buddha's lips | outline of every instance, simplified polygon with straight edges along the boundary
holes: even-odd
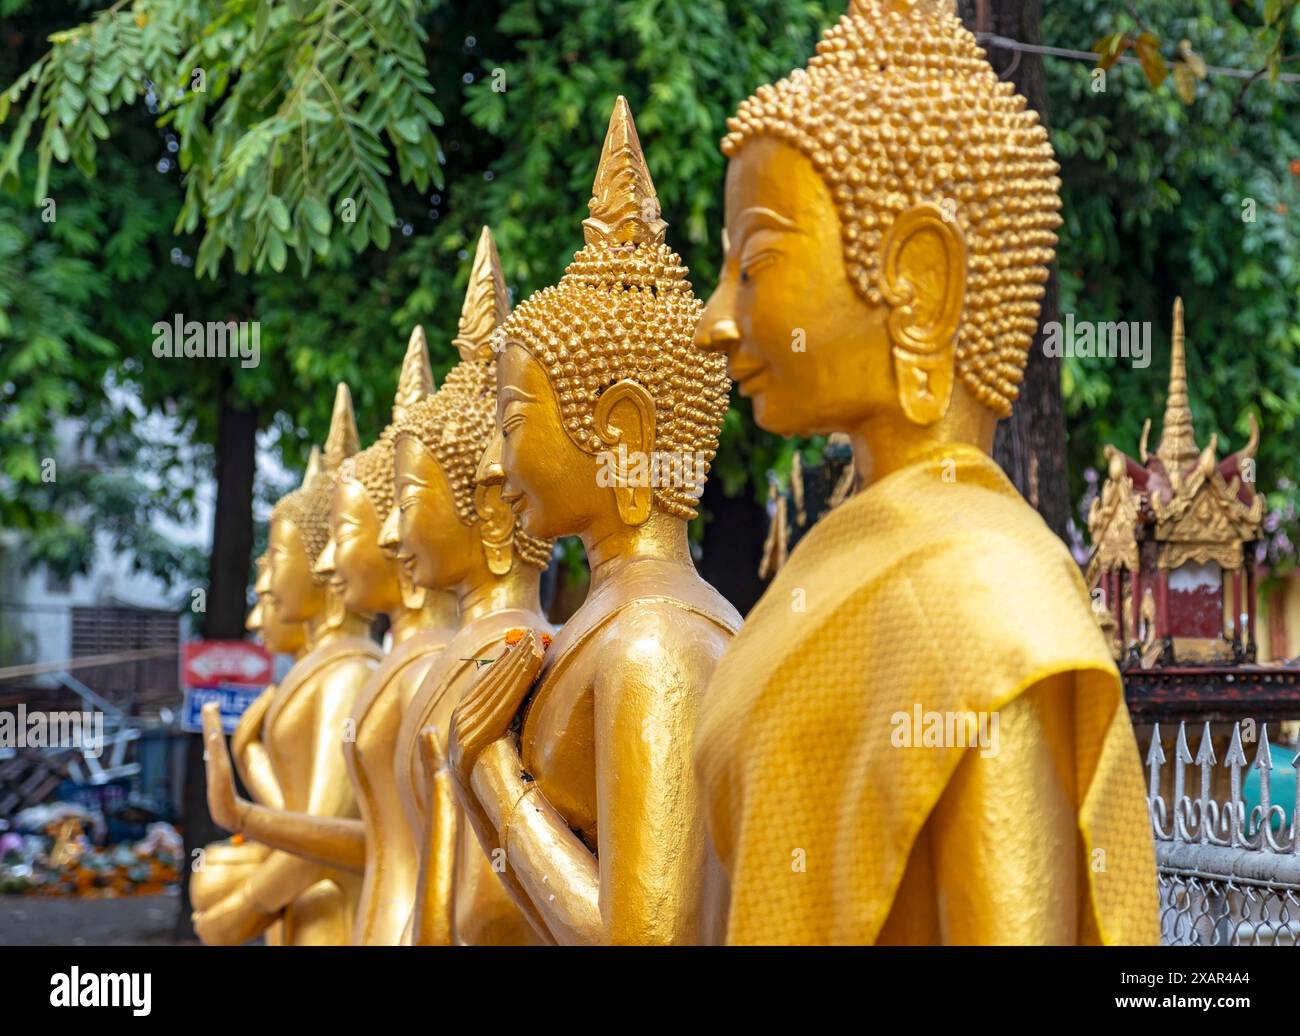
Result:
[[[739,369],[734,371],[731,375],[736,384],[739,391],[744,395],[746,387],[752,387],[759,377],[767,372],[767,366],[763,366],[751,369]]]

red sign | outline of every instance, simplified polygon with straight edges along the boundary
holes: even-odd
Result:
[[[244,640],[200,640],[187,642],[183,645],[182,680],[187,687],[214,687],[221,684],[266,684],[272,680],[273,666],[271,655],[263,646]]]

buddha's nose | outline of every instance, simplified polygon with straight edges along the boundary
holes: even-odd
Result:
[[[399,510],[395,505],[390,510],[382,527],[377,542],[380,549],[390,553],[395,552],[399,542]]]
[[[740,340],[739,329],[735,321],[728,317],[709,320],[707,313],[696,330],[695,343],[700,348],[711,351],[725,351]]]
[[[502,441],[500,432],[496,430],[491,437],[477,467],[475,480],[478,485],[486,486],[501,485],[505,480],[505,475],[501,460],[502,452]]]
[[[316,574],[327,576],[333,573],[335,568],[335,543],[332,537],[327,540],[326,545],[319,556],[313,570]]]

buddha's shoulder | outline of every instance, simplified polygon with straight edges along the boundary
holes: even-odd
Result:
[[[742,621],[737,611],[715,587],[692,572],[688,576],[677,579],[672,585],[643,587],[626,594],[611,608],[606,621],[601,623],[602,631],[612,628],[624,633],[636,630],[657,627],[681,627],[685,628],[721,626],[734,630]]]
[[[976,521],[935,531],[892,568],[894,578],[882,582],[884,607],[911,613],[918,624],[940,639],[976,637],[1038,655],[1057,645],[1068,654],[1105,655],[1104,641],[1092,612],[1090,599],[1079,567],[1066,546],[1026,504],[1022,516],[1009,509],[1012,520],[992,524]]]
[[[1065,622],[1073,628],[1094,628],[1088,595],[1079,567],[1063,542],[1053,534],[1037,512],[1018,497],[977,488],[932,509],[895,510],[881,523],[865,508],[849,529],[842,525],[821,543],[815,527],[792,555],[773,589],[801,589],[812,612],[821,604],[833,611],[869,605],[875,616],[952,628],[979,622],[980,627],[1040,628],[1042,623]]]

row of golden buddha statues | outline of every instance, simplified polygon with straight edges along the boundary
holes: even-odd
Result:
[[[214,710],[204,713],[211,815],[244,842],[214,846],[194,880],[195,924],[204,942],[304,944],[1145,943],[1158,938],[1154,857],[1138,755],[1118,676],[1076,564],[989,457],[995,425],[1012,410],[1060,226],[1057,169],[1044,129],[940,0],[855,0],[805,68],[748,98],[728,124],[723,275],[703,307],[672,249],[628,105],[620,97],[609,124],[580,248],[561,280],[510,309],[495,245],[486,227],[478,243],[455,344],[461,359],[435,391],[422,331],[411,336],[388,429],[359,451],[348,389],[340,385],[328,442],[301,486],[274,506],[253,624],[270,649],[296,654],[295,666],[245,714],[228,750]],[[694,569],[687,538],[727,405],[731,377],[762,427],[787,436],[842,433],[851,440],[858,489],[805,535],[745,621]],[[542,613],[537,589],[555,538],[579,536],[592,574],[586,602],[557,630]],[[997,715],[997,751],[899,740],[899,718],[915,715]],[[701,456],[666,485],[601,479],[602,454]],[[378,612],[392,623],[387,655],[366,633]],[[253,800],[236,795],[230,757]]]

